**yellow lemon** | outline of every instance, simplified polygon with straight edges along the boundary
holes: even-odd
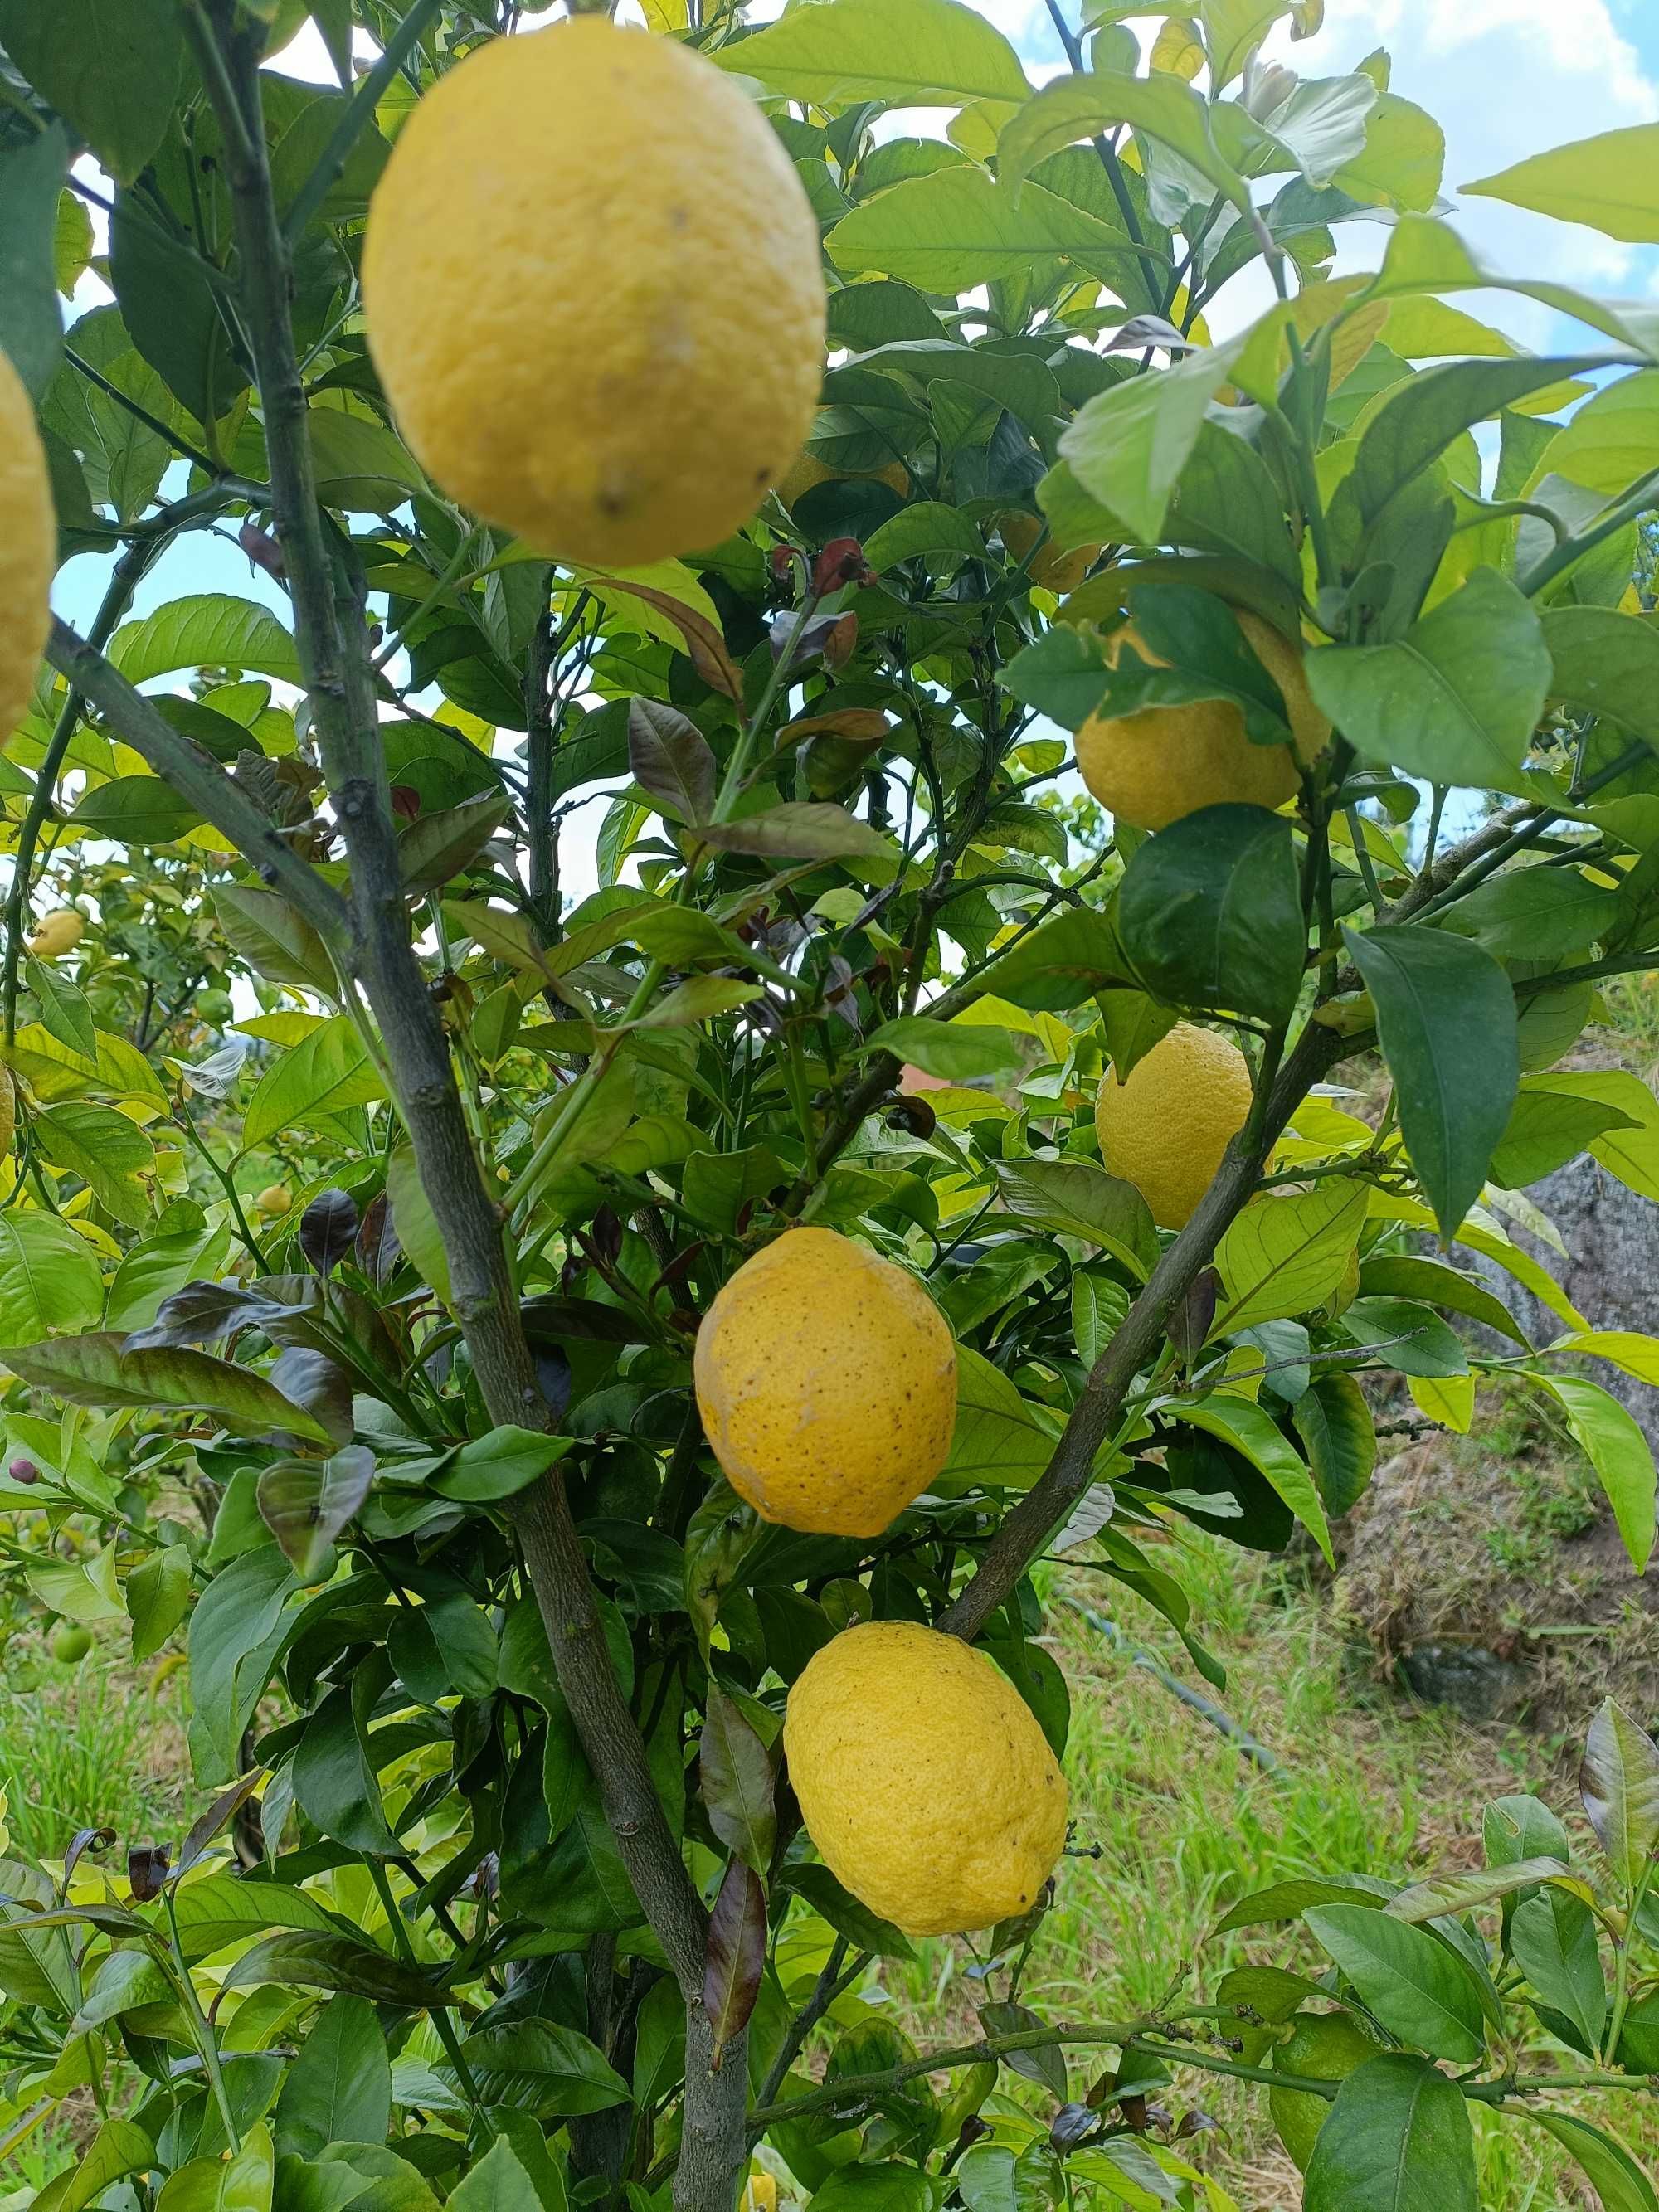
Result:
[[[56,958],[75,948],[81,941],[86,927],[83,915],[71,907],[52,911],[43,917],[34,932],[26,940],[27,949],[39,959]]]
[[[831,468],[810,452],[802,451],[789,467],[777,486],[778,495],[786,508],[791,509],[805,494],[823,483],[834,481],[878,481],[888,486],[902,498],[908,494],[911,481],[905,466],[896,459],[874,471],[840,471]]]
[[[421,100],[401,133],[371,204],[362,269],[368,343],[403,431],[420,461],[444,491],[546,552],[593,567],[636,566],[719,542],[744,523],[793,460],[813,423],[823,358],[825,307],[817,223],[795,168],[768,122],[732,79],[685,46],[588,15],[481,46]]]
[[[1377,2055],[1378,2046],[1348,2014],[1304,2013],[1295,2015],[1290,2037],[1275,2049],[1272,2062],[1274,2069],[1317,2080],[1340,2082],[1368,2059]],[[1331,2109],[1331,2102],[1313,2092],[1273,2087],[1269,2095],[1270,2114],[1283,2146],[1300,2172],[1306,2172],[1319,2131]]]
[[[49,619],[48,594],[56,560],[56,530],[47,467],[28,394],[7,357],[0,351],[0,750],[27,711],[46,642]]]
[[[1201,700],[1178,707],[1151,708],[1115,718],[1090,717],[1076,732],[1077,766],[1093,796],[1120,821],[1153,830],[1204,806],[1243,802],[1278,810],[1299,789],[1298,764],[1310,764],[1328,740],[1331,727],[1311,702],[1298,649],[1277,629],[1249,611],[1235,611],[1244,636],[1284,695],[1295,746],[1256,744],[1249,741],[1241,708],[1228,700]],[[1127,624],[1110,640],[1108,656],[1114,664],[1125,646],[1132,646],[1143,660],[1163,665]]]
[[[693,1370],[699,1410],[710,1445],[732,1487],[766,1518],[800,1530],[857,1535],[878,1534],[929,1484],[948,1456],[956,1409],[956,1352],[950,1328],[914,1276],[833,1231],[809,1227],[791,1231],[744,1263],[714,1298],[697,1336]]]
[[[940,1935],[979,1929],[1031,1908],[1062,1851],[1066,1830],[1067,1785],[1032,1711],[989,1659],[957,1638],[909,1621],[862,1623],[836,1636],[814,1656],[790,1690],[783,1737],[790,1776],[808,1832],[830,1869],[860,1901],[910,1935]]]
[[[1249,1116],[1253,1094],[1249,1065],[1238,1048],[1212,1031],[1180,1022],[1133,1067],[1125,1083],[1109,1072],[1097,1096],[1095,1117],[1103,1163],[1109,1172],[1139,1188],[1159,1227],[1182,1228],[1212,1179],[1230,1141]]]
[[[1051,542],[1044,544],[1030,563],[1028,573],[1034,583],[1061,596],[1079,587],[1103,549],[1098,544],[1060,550]],[[1043,526],[1038,518],[1022,510],[1009,510],[997,516],[997,527],[1007,552],[1018,562],[1024,557]]]
[[[743,2202],[743,2212],[777,2212],[778,2200],[778,2188],[775,2177],[763,2169],[756,2168],[750,2174]]]
[[[256,1194],[253,1202],[256,1211],[265,1218],[276,1218],[284,1214],[290,1209],[292,1202],[291,1194],[285,1185],[274,1184],[267,1187]]]

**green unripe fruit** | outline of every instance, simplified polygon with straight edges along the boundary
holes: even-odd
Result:
[[[89,1632],[84,1626],[62,1620],[52,1634],[50,1648],[52,1657],[60,1663],[69,1665],[76,1664],[85,1657],[90,1650],[92,1640]]]
[[[194,1003],[196,1012],[203,1021],[217,1025],[224,1024],[231,1018],[234,1010],[232,997],[228,992],[218,989],[207,989],[198,994]]]
[[[1378,2046],[1348,2014],[1300,2013],[1292,2020],[1291,2036],[1274,2051],[1272,2063],[1279,2071],[1338,2083],[1377,2052]],[[1272,2121],[1285,2148],[1300,2172],[1306,2172],[1318,2134],[1330,2110],[1331,2101],[1310,2092],[1274,2087],[1268,2096]]]

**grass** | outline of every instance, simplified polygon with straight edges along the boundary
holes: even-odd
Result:
[[[1323,1607],[1284,1568],[1197,1536],[1182,1541],[1180,1577],[1193,1595],[1195,1627],[1226,1662],[1230,1681],[1216,1702],[1283,1764],[1267,1774],[1062,1601],[1053,1605],[1054,1647],[1072,1686],[1068,1765],[1079,1844],[1100,1852],[1065,1863],[1058,1900],[1036,1944],[1020,1995],[1045,2015],[1110,2021],[1182,2001],[1206,2002],[1226,1968],[1247,1962],[1321,1967],[1311,1942],[1273,1928],[1215,1937],[1216,1922],[1246,1892],[1317,1868],[1401,1878],[1480,1863],[1480,1809],[1488,1798],[1533,1788],[1565,1814],[1574,1802],[1571,1782],[1535,1737],[1474,1731],[1442,1712],[1413,1710],[1377,1684]],[[1188,2073],[1168,2102],[1178,2115],[1195,2107],[1218,2126],[1206,2162],[1249,2212],[1296,2212],[1301,2181],[1272,2136],[1261,2091]],[[1482,2207],[1537,2212],[1597,2202],[1540,2130],[1477,2113]],[[925,2043],[969,2027],[980,1993],[968,1948],[938,1940],[920,1944],[917,1961],[884,1978],[909,2029]],[[1057,1575],[1050,1597],[1082,1596],[1188,1684],[1202,1688],[1172,1632],[1117,1585],[1068,1569]],[[1659,2165],[1659,2118],[1644,2100],[1583,2100],[1583,2115],[1613,2126],[1650,2165]],[[1092,2077],[1080,2057],[1071,2088],[1079,2097]]]

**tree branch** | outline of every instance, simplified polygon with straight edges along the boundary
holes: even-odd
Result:
[[[247,315],[270,462],[274,525],[284,554],[301,665],[328,783],[350,856],[357,964],[381,1031],[421,1180],[449,1258],[452,1297],[487,1409],[495,1421],[544,1430],[550,1421],[523,1329],[501,1220],[471,1143],[439,1017],[411,942],[362,612],[328,538],[316,495],[301,382],[289,314],[291,271],[271,190],[261,110],[258,29],[239,28],[230,0],[215,0],[215,25],[229,83],[227,95],[204,71],[211,96],[239,102],[238,115],[222,118]],[[703,1912],[652,1781],[643,1743],[609,1658],[589,1576],[562,1479],[556,1473],[516,1499],[514,1516],[556,1670],[627,1871],[688,1999],[687,2135],[730,2148],[732,2096],[739,2153],[744,2078],[740,2052],[717,2075],[700,1998],[703,1965]],[[700,2212],[726,2212],[741,2161],[718,2180],[701,2171]]]
[[[1266,1158],[1310,1085],[1356,1048],[1354,1042],[1310,1024],[1267,1095],[1264,1109],[1234,1139],[1213,1181],[1188,1224],[1165,1251],[1125,1318],[1096,1363],[1044,1473],[1003,1521],[975,1575],[935,1625],[972,1643],[1013,1589],[1050,1534],[1091,1483],[1096,1456],[1111,1432],[1135,1376],[1156,1352],[1170,1316],[1210,1260],[1221,1237],[1252,1194]]]
[[[272,822],[204,748],[173,729],[103,656],[59,620],[54,619],[47,642],[47,657],[76,693],[99,709],[170,787],[225,835],[253,865],[264,884],[279,890],[328,942],[343,945],[349,915],[340,897],[289,845]]]

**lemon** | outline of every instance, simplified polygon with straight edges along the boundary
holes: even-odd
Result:
[[[1284,695],[1295,746],[1254,744],[1246,732],[1242,709],[1228,700],[1200,700],[1177,707],[1152,708],[1115,718],[1091,715],[1076,732],[1077,766],[1092,795],[1120,821],[1153,830],[1202,807],[1227,803],[1255,804],[1275,811],[1295,795],[1299,785],[1298,763],[1310,764],[1328,740],[1331,727],[1311,702],[1297,648],[1273,627],[1248,611],[1236,611],[1243,634]],[[1162,665],[1130,623],[1115,634],[1107,650],[1113,665],[1126,646],[1132,646],[1144,661]]]
[[[280,1217],[290,1210],[292,1203],[291,1194],[284,1184],[273,1184],[264,1188],[255,1195],[253,1202],[256,1210],[262,1217],[273,1219]]]
[[[85,931],[85,917],[73,907],[52,911],[43,917],[34,932],[26,940],[27,949],[39,959],[53,959],[74,949],[81,941]]]
[[[50,1644],[52,1656],[60,1663],[71,1665],[79,1663],[91,1649],[92,1639],[89,1631],[83,1626],[64,1620],[60,1621],[52,1635]]]
[[[1340,2013],[1299,2013],[1292,2019],[1291,2036],[1274,2051],[1272,2063],[1278,2069],[1319,2080],[1340,2082],[1366,2060],[1377,2055],[1378,2047],[1350,2015]],[[1307,2171],[1317,2136],[1331,2108],[1330,2101],[1311,2092],[1274,2087],[1269,2093],[1272,2122],[1285,2150],[1301,2172]]]
[[[742,2212],[778,2212],[778,2187],[775,2175],[757,2167],[750,2173],[743,2200]]]
[[[640,565],[717,543],[744,523],[788,468],[813,425],[823,349],[825,306],[817,222],[794,167],[768,122],[731,78],[686,46],[588,15],[480,46],[420,101],[399,136],[371,204],[362,269],[368,344],[405,438],[441,489],[547,553],[594,568]]]
[[[1097,1095],[1095,1118],[1103,1164],[1110,1173],[1131,1182],[1141,1192],[1158,1226],[1171,1230],[1184,1226],[1215,1175],[1229,1143],[1249,1114],[1253,1094],[1249,1065],[1237,1048],[1210,1030],[1179,1022],[1133,1067],[1126,1083],[1109,1073]]]
[[[789,1231],[744,1263],[715,1297],[698,1334],[693,1369],[698,1407],[710,1445],[732,1487],[766,1518],[800,1530],[857,1535],[878,1534],[931,1482],[949,1454],[956,1409],[956,1352],[950,1328],[914,1276],[833,1231],[808,1227]]]
[[[910,477],[902,464],[894,459],[875,471],[840,471],[831,468],[810,452],[802,451],[793,462],[776,487],[779,498],[788,510],[810,491],[826,483],[836,481],[877,481],[887,485],[902,499],[910,489]]]
[[[1077,589],[1103,549],[1097,544],[1061,550],[1051,542],[1045,544],[1030,562],[1027,572],[1032,581],[1060,596]],[[1009,510],[997,516],[997,527],[1007,551],[1017,562],[1024,557],[1043,526],[1038,518],[1021,510]]]
[[[49,619],[48,594],[56,560],[56,528],[47,468],[29,397],[7,356],[0,351],[0,750],[26,714],[46,642]]]
[[[783,1735],[790,1776],[808,1832],[830,1871],[868,1908],[912,1936],[975,1930],[1031,1908],[1060,1856],[1066,1832],[1067,1789],[1059,1765],[1029,1707],[990,1660],[957,1638],[911,1622],[887,1620],[852,1626],[818,1650],[790,1691]]]

